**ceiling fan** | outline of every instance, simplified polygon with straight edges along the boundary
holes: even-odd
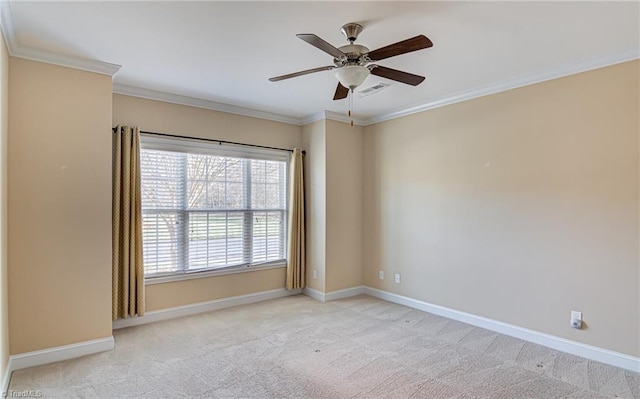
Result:
[[[350,90],[352,91],[364,82],[368,75],[371,74],[414,86],[418,85],[424,81],[425,77],[371,63],[395,56],[431,47],[433,43],[424,35],[420,35],[371,51],[365,46],[354,44],[363,27],[356,23],[348,23],[343,26],[341,30],[350,44],[337,48],[314,34],[296,34],[297,37],[334,57],[334,64],[270,78],[269,81],[274,82],[321,71],[336,70],[335,75],[339,82],[332,100],[346,99]]]

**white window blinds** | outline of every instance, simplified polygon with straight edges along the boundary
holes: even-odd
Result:
[[[281,151],[245,150],[238,148],[221,148],[216,144],[189,143],[175,140],[143,138],[141,155],[144,266],[147,277],[239,266],[248,266],[284,260],[286,240],[286,183],[288,154]]]

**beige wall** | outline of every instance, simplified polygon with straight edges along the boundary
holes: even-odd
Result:
[[[640,355],[640,199],[639,195],[640,63],[636,61],[481,98],[362,128],[328,120],[302,127],[121,95],[111,95],[111,79],[105,76],[19,59],[9,60],[4,46],[1,50],[1,144],[8,131],[8,162],[0,146],[0,178],[8,164],[8,235],[2,234],[0,217],[0,279],[7,270],[3,257],[8,255],[8,278],[0,282],[0,302],[8,279],[11,290],[0,317],[9,319],[0,331],[2,368],[6,363],[8,335],[12,354],[111,336],[110,275],[111,124],[137,125],[145,130],[289,148],[301,146],[308,151],[305,160],[307,203],[307,285],[324,293],[364,284],[421,300],[636,356]],[[147,286],[147,311],[156,310],[284,287],[284,269],[274,269]],[[580,331],[568,328],[569,310],[583,310],[587,329]],[[393,273],[402,273],[402,284],[393,284]],[[387,280],[377,280],[378,270],[386,270]],[[7,73],[11,107],[7,110]],[[8,252],[1,244],[8,237]]]
[[[318,291],[325,292],[325,285],[326,275],[325,271],[326,257],[326,210],[327,202],[326,189],[327,185],[326,168],[326,120],[322,120],[303,126],[303,148],[307,151],[304,158],[306,243],[306,281],[307,287]],[[317,278],[313,278],[313,270],[316,270]]]
[[[7,150],[8,116],[9,57],[2,33],[0,33],[0,382],[3,379],[7,370],[9,353],[8,300],[7,283],[8,279],[7,272]]]
[[[639,61],[635,61],[550,81],[433,110],[370,126],[365,129],[365,173],[364,262],[365,284],[435,304],[636,356],[640,355],[639,226]],[[586,329],[576,330],[569,327],[570,310],[583,311]],[[392,273],[402,273],[402,284],[393,284]],[[387,280],[377,280],[378,269],[387,271]]]
[[[330,120],[322,120],[303,126],[303,148],[308,151],[305,160],[306,229],[307,237],[307,286],[324,293],[362,285],[362,156],[363,128],[359,126],[351,127],[347,124]],[[317,271],[317,279],[313,279],[313,270]]]
[[[247,272],[214,277],[185,280],[168,283],[148,285],[146,287],[146,310],[151,311],[209,301],[219,299],[271,290],[284,288],[285,268],[277,268],[258,271]]]
[[[112,82],[109,76],[102,75],[11,57],[9,79],[8,189],[8,257],[10,352],[14,354],[111,336],[111,100]]]
[[[362,207],[363,197],[362,192],[363,130],[361,126],[351,126],[345,123],[327,120],[326,125],[326,292],[330,292],[362,285]]]
[[[284,148],[302,147],[302,134],[300,126],[191,107],[120,95],[113,95],[113,125],[123,125],[138,126],[144,131],[209,138]],[[233,296],[281,288],[285,286],[285,269],[280,268],[236,274],[150,285],[146,285],[146,310],[150,311],[208,301]]]

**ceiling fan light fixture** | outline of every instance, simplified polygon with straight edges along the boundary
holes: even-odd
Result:
[[[364,66],[352,65],[350,66],[345,66],[340,68],[335,72],[335,76],[340,83],[345,87],[350,89],[352,91],[363,83],[365,79],[369,76],[370,72],[368,68]]]

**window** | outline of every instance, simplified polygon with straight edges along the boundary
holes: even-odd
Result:
[[[146,277],[152,277],[234,267],[243,267],[284,261],[286,240],[286,183],[288,152],[245,147],[223,147],[217,144],[143,136],[141,148],[141,168],[144,268]]]

